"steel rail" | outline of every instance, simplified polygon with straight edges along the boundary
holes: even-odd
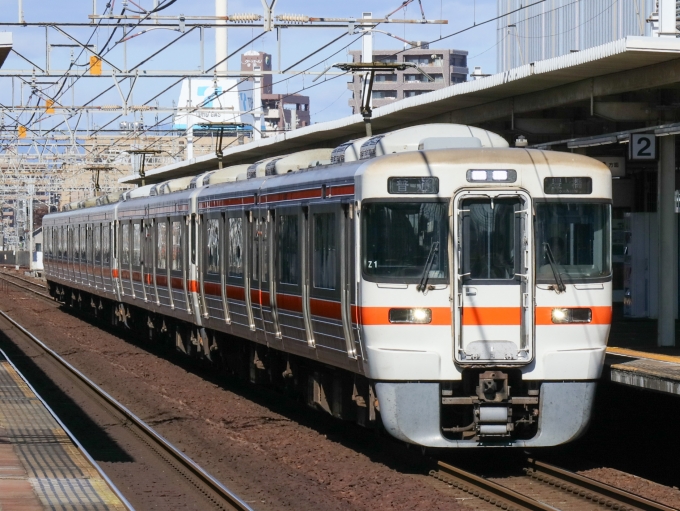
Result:
[[[677,509],[645,498],[613,486],[537,460],[529,459],[530,467],[524,470],[528,476],[567,492],[575,494],[599,504],[611,508],[614,502],[624,504],[617,509],[624,510],[626,505],[645,511],[672,511]]]
[[[189,474],[195,478],[209,490],[214,496],[206,494],[206,497],[212,500],[222,509],[244,511],[253,511],[251,507],[225,486],[197,464],[115,399],[30,332],[0,309],[0,315],[28,339],[46,354],[71,376],[82,384],[108,406],[112,408],[130,422],[141,435],[143,441],[147,442],[150,447],[168,456]],[[200,491],[205,491],[201,488],[191,481]],[[223,502],[217,502],[214,497],[218,498]]]
[[[41,298],[46,299],[52,302],[57,303],[52,296],[33,289],[28,288],[14,281],[5,277],[14,277],[22,281],[25,280],[15,276],[4,272],[0,272],[0,279],[12,285],[16,286],[25,291],[30,292],[41,297]],[[39,286],[39,284],[30,283],[34,285]]]
[[[21,276],[6,272],[1,272],[0,270],[0,275],[3,275],[12,277],[29,284],[38,287],[45,289],[46,289],[46,285],[21,277]]]
[[[558,511],[556,508],[536,500],[497,483],[443,462],[439,460],[438,464],[439,470],[430,470],[430,475],[471,495],[507,511]]]
[[[678,509],[648,499],[605,483],[600,482],[564,469],[529,458],[528,462],[530,466],[524,469],[527,476],[553,488],[608,509],[616,509],[620,511],[678,511]],[[460,490],[500,508],[510,511],[539,510],[544,511],[560,509],[490,480],[446,463],[439,460],[437,470],[430,471],[430,475]]]

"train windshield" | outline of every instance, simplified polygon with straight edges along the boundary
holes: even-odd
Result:
[[[568,203],[540,203],[536,205],[535,235],[536,259],[536,276],[539,283],[554,283],[555,279],[553,269],[567,282],[608,278],[611,274],[610,247],[610,218],[611,208],[609,204]]]
[[[426,265],[429,269],[428,280],[432,283],[446,280],[448,276],[448,243],[447,204],[442,202],[409,202],[405,203],[387,202],[364,203],[362,210],[363,224],[362,235],[362,255],[364,276],[369,280],[392,282],[417,283],[422,278]]]

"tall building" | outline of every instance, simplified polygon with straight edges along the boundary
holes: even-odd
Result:
[[[501,72],[533,62],[559,56],[573,52],[604,44],[630,35],[651,36],[652,24],[647,22],[656,10],[657,0],[547,0],[527,8],[521,9],[522,5],[526,5],[526,0],[497,0],[497,13],[499,17],[497,24],[497,71]]]
[[[427,93],[453,84],[467,81],[468,70],[467,65],[467,51],[443,49],[432,49],[423,46],[406,50],[373,50],[373,61],[390,62],[405,62],[414,63],[435,80],[430,82],[424,75],[414,68],[408,68],[403,71],[376,73],[372,95],[372,102],[374,109],[394,101]],[[354,114],[360,113],[362,84],[363,77],[357,74],[353,76],[353,80],[348,83],[348,88],[354,93],[348,103]],[[361,62],[361,51],[350,51],[354,62]]]
[[[262,77],[262,92],[261,97],[264,119],[264,127],[267,132],[285,131],[310,125],[309,97],[296,94],[276,94],[273,90],[273,81],[271,73],[264,73]],[[249,51],[241,55],[241,70],[246,71],[252,71],[254,67],[260,67],[261,71],[272,72],[272,67],[271,55],[263,52]]]

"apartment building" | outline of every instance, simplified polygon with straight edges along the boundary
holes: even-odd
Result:
[[[416,64],[435,81],[429,81],[427,77],[414,68],[408,68],[403,71],[376,73],[372,95],[372,102],[374,109],[394,101],[423,94],[446,87],[453,84],[467,81],[468,74],[467,59],[468,51],[445,49],[430,49],[425,45],[405,50],[373,50],[373,60],[383,62],[404,62]],[[349,105],[355,114],[360,112],[363,77],[357,74],[353,76],[353,80],[348,83],[348,88],[354,93],[349,101]],[[351,51],[352,58],[355,63],[361,61],[361,51]]]

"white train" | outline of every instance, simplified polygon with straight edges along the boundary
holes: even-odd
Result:
[[[606,165],[578,154],[511,148],[499,135],[466,126],[441,124],[413,127],[344,144],[335,149],[316,149],[132,190],[117,201],[104,198],[45,217],[45,268],[51,294],[62,301],[174,345],[186,353],[221,362],[237,374],[300,390],[313,406],[366,425],[382,423],[389,433],[407,442],[430,447],[551,446],[577,439],[589,423],[596,383],[601,374],[611,319],[611,175]]]

